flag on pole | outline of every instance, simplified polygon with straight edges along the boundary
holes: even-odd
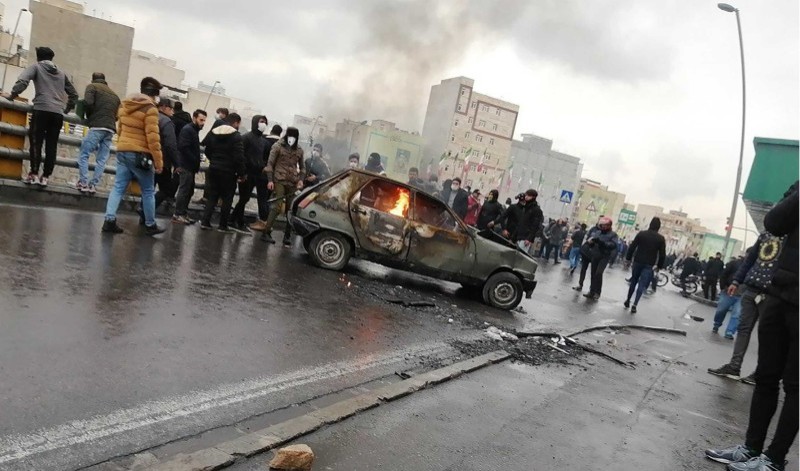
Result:
[[[541,188],[544,182],[544,179],[543,172],[540,172],[538,188],[538,190],[541,190]]]
[[[446,159],[447,155],[447,153],[445,152],[443,152],[439,160],[438,165],[440,166],[445,159]]]
[[[481,157],[481,158],[477,167],[477,170],[479,173],[483,171],[484,167],[484,164],[486,155],[485,150],[484,152]]]

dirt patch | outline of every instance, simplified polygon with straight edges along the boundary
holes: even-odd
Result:
[[[583,349],[572,345],[560,345],[547,338],[536,338],[530,337],[521,339],[515,342],[507,341],[499,341],[491,339],[480,339],[472,341],[455,341],[450,344],[462,354],[469,356],[477,356],[500,349],[504,349],[512,355],[513,360],[532,365],[539,365],[549,363],[572,364],[572,361],[586,353]]]

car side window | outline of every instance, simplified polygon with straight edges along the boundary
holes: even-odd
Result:
[[[404,218],[408,216],[411,193],[409,189],[402,187],[385,180],[373,180],[364,187],[360,193],[359,204],[365,207],[369,207],[381,212],[392,214]]]
[[[443,202],[417,192],[414,201],[414,208],[413,221],[452,231],[459,231],[459,225],[455,217],[448,211],[446,206]]]

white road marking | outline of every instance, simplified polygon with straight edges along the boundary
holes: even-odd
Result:
[[[401,362],[409,358],[421,355],[433,355],[446,352],[451,348],[443,342],[431,342],[376,355],[371,355],[322,365],[317,367],[302,369],[279,375],[249,380],[238,383],[220,386],[211,390],[194,392],[185,395],[168,397],[162,400],[149,401],[132,408],[118,410],[109,414],[71,422],[25,434],[12,434],[0,438],[0,464],[13,462],[41,453],[102,439],[118,434],[179,418],[265,396],[281,391],[315,382]]]

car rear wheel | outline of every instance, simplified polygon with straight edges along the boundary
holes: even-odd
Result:
[[[510,310],[518,306],[522,299],[524,293],[522,283],[518,277],[512,273],[506,272],[500,272],[491,276],[484,285],[483,290],[483,298],[486,303],[494,307],[501,309]]]
[[[351,246],[348,240],[342,235],[338,233],[330,231],[324,231],[317,234],[313,237],[308,245],[308,252],[313,262],[320,267],[331,270],[342,270],[347,264],[351,255]]]

